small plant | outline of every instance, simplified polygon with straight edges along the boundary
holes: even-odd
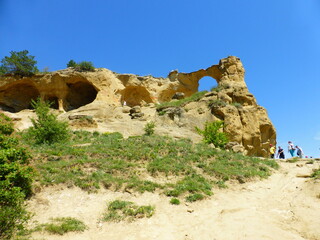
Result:
[[[220,85],[216,86],[215,86],[211,88],[211,92],[220,92],[223,88],[224,90],[224,87]]]
[[[57,218],[51,219],[51,223],[48,223],[40,225],[40,229],[49,232],[49,233],[62,235],[68,232],[82,232],[87,229],[87,226],[81,221],[74,218],[68,217],[64,217],[62,218]]]
[[[148,122],[145,126],[144,128],[145,134],[145,135],[149,136],[154,134],[155,122],[151,121],[152,122]]]
[[[181,107],[185,105],[190,102],[198,101],[208,92],[206,91],[200,91],[202,92],[197,92],[190,96],[183,99],[174,101],[166,102],[159,104],[156,109],[157,109],[158,113],[160,113],[164,110],[163,109],[170,107]],[[159,114],[162,115],[164,114]]]
[[[38,72],[38,70],[36,66],[35,66],[37,62],[38,61],[34,60],[35,56],[28,55],[29,52],[26,50],[22,50],[24,51],[15,52],[17,51],[12,51],[10,52],[11,56],[10,57],[6,56],[1,62],[2,63],[0,71],[3,74],[11,74],[23,76],[31,76]]]
[[[219,99],[215,99],[217,100],[210,100],[208,104],[208,106],[211,110],[211,108],[223,107],[227,106],[227,103]]]
[[[132,221],[136,218],[151,217],[154,213],[155,209],[156,208],[149,205],[147,206],[140,206],[136,205],[132,202],[119,200],[115,200],[115,201],[110,202],[108,206],[108,210],[104,216],[103,215],[103,220],[106,221],[115,221],[115,222],[127,219]]]
[[[171,204],[175,205],[179,205],[180,204],[180,200],[176,198],[172,198],[170,201]]]
[[[41,72],[41,73],[46,74],[50,73],[49,67],[44,67],[42,71]]]
[[[228,139],[226,133],[222,132],[221,129],[223,128],[224,124],[224,122],[222,121],[216,121],[212,122],[206,122],[205,125],[204,130],[202,130],[196,127],[196,131],[201,135],[203,136],[203,141],[208,144],[214,144],[215,147],[224,148],[227,143],[228,143]]]
[[[57,120],[57,116],[51,113],[50,112],[50,103],[38,99],[37,101],[32,100],[32,105],[35,109],[36,114],[38,119],[31,119],[33,126],[28,129],[29,135],[35,140],[36,144],[41,144],[45,143],[50,144],[57,142],[68,140],[69,136],[68,125],[66,122],[62,122]]]
[[[186,197],[186,201],[190,202],[194,202],[199,200],[203,200],[204,198],[203,194],[199,193],[194,193],[196,194],[192,194]]]
[[[320,168],[316,170],[314,170],[314,171],[311,176],[311,177],[316,179],[320,179]]]
[[[294,157],[292,158],[287,160],[287,162],[291,163],[295,163],[299,161],[299,157]]]
[[[242,106],[242,104],[237,102],[233,102],[235,103],[230,104],[236,107],[237,108],[241,108]]]

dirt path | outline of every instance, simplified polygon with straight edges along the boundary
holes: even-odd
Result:
[[[34,219],[40,223],[47,222],[50,217],[74,217],[85,222],[89,229],[82,233],[69,233],[61,236],[44,233],[33,233],[33,239],[62,240],[98,240],[102,239],[123,240],[148,240],[152,239],[175,240],[258,240],[272,239],[283,240],[320,240],[320,197],[320,183],[304,177],[320,166],[319,161],[312,164],[306,164],[307,160],[294,163],[280,162],[282,168],[267,179],[262,181],[232,186],[228,189],[214,190],[215,194],[210,199],[190,204],[171,205],[168,197],[149,193],[142,194],[116,193],[104,190],[96,194],[88,194],[76,188],[68,189],[49,188],[36,195],[29,203],[29,209],[35,213]],[[106,223],[99,220],[106,207],[106,202],[118,199],[133,201],[139,204],[153,205],[157,208],[155,215],[148,219],[140,219],[131,223],[124,222],[118,223]]]

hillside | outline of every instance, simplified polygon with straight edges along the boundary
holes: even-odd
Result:
[[[34,239],[46,239],[50,240],[69,239],[108,239],[121,240],[125,239],[140,240],[146,239],[181,240],[202,239],[231,240],[237,239],[244,240],[252,239],[305,240],[320,240],[319,219],[320,212],[319,203],[320,186],[319,180],[315,181],[304,177],[310,174],[313,168],[319,168],[319,160],[310,165],[305,158],[296,163],[280,162],[280,170],[275,172],[271,177],[262,181],[230,185],[228,189],[214,189],[214,194],[209,199],[192,203],[185,203],[177,206],[169,203],[167,197],[152,193],[146,193],[142,194],[125,192],[115,192],[108,190],[101,190],[97,193],[89,194],[77,188],[67,188],[60,186],[46,188],[30,200],[28,204],[30,210],[35,213],[34,219],[41,223],[49,221],[51,217],[71,216],[81,220],[89,227],[82,233],[68,233],[62,236],[45,233],[33,233]],[[106,209],[106,203],[115,199],[123,199],[142,204],[150,204],[155,206],[157,212],[150,218],[143,218],[133,222],[106,223],[100,220],[103,213]]]
[[[0,77],[0,108],[7,112],[11,112],[10,116],[16,120],[16,128],[22,130],[29,126],[24,120],[33,113],[29,109],[31,105],[31,100],[40,97],[45,100],[53,101],[53,106],[60,115],[60,119],[68,120],[75,129],[120,132],[125,136],[140,135],[146,122],[151,121],[156,122],[158,134],[167,135],[179,138],[184,137],[199,141],[199,137],[196,133],[195,127],[203,128],[206,121],[224,120],[225,125],[223,131],[227,134],[231,142],[242,146],[241,152],[248,155],[267,157],[270,144],[276,144],[276,131],[268,116],[266,109],[258,105],[254,96],[250,93],[244,80],[245,70],[239,58],[231,56],[220,60],[218,64],[189,73],[181,73],[177,71],[171,71],[166,78],[157,78],[150,76],[139,76],[131,74],[119,74],[106,69],[97,69],[93,72],[79,72],[71,68],[46,74],[39,74],[32,77],[23,77],[8,75]],[[199,81],[206,76],[212,77],[214,88],[210,92],[194,97],[198,92]],[[85,118],[92,119],[88,122],[80,121]]]

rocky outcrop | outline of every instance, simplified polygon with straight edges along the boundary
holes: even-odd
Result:
[[[225,124],[224,131],[228,134],[230,141],[243,146],[246,153],[259,156],[268,156],[268,147],[270,143],[275,145],[276,137],[276,132],[264,108],[258,105],[254,96],[249,92],[244,79],[245,71],[239,58],[232,56],[220,60],[219,64],[190,73],[181,73],[175,70],[170,72],[167,78],[157,78],[150,76],[139,76],[132,74],[118,74],[106,69],[97,69],[93,72],[78,72],[71,68],[42,75],[38,74],[32,77],[4,76],[0,77],[0,109],[14,113],[31,108],[31,100],[39,97],[53,102],[53,108],[60,110],[61,118],[74,121],[74,125],[98,126],[97,128],[106,122],[108,130],[127,131],[125,135],[136,134],[143,129],[143,121],[148,120],[156,121],[158,128],[166,129],[163,134],[186,131],[179,135],[199,140],[193,135],[195,126],[202,128],[206,121],[223,120]],[[154,104],[187,98],[198,91],[199,80],[206,76],[212,77],[213,83],[217,82],[217,87],[196,102],[190,102],[181,106],[162,109],[161,114],[156,112]],[[87,119],[73,119],[72,115],[80,116],[89,115],[93,117],[92,122]],[[115,128],[118,122],[123,128]]]

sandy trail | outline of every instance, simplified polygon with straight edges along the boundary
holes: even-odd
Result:
[[[164,196],[150,193],[140,194],[134,194],[115,192],[103,190],[95,194],[88,194],[77,188],[48,188],[44,190],[28,202],[29,209],[35,213],[34,219],[40,223],[48,222],[50,217],[74,217],[85,222],[89,229],[81,233],[69,233],[61,236],[44,233],[34,233],[32,237],[36,239],[58,240],[62,239],[71,240],[96,240],[100,239],[125,240],[144,240],[148,239],[181,240],[261,240],[269,239],[286,240],[320,240],[320,197],[320,183],[305,177],[298,177],[307,175],[320,165],[318,160],[313,164],[307,164],[307,160],[294,163],[280,162],[281,169],[268,178],[262,181],[230,186],[228,189],[215,189],[214,194],[210,199],[194,203],[184,204],[177,206],[169,204],[170,199]],[[147,219],[139,219],[134,222],[107,223],[99,221],[106,208],[107,202],[119,199],[133,201],[138,204],[153,205],[157,208],[155,215]]]

